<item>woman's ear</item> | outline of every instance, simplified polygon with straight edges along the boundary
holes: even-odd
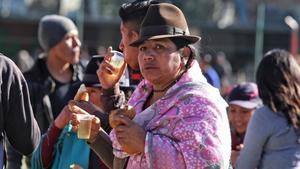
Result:
[[[182,56],[187,60],[191,53],[191,49],[189,47],[185,46],[183,49]]]

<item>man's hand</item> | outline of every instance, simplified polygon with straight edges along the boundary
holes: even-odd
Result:
[[[71,111],[73,112],[71,118],[71,123],[73,127],[73,131],[76,132],[77,132],[79,123],[80,123],[80,115],[83,114],[89,114],[84,110],[78,107],[79,106],[74,106],[73,110]],[[91,142],[93,142],[98,134],[100,130],[101,126],[101,122],[99,118],[95,116],[93,116],[91,128],[90,134],[90,138],[86,141]]]
[[[112,67],[114,66],[110,64],[110,61],[113,55],[112,51],[112,47],[108,47],[107,52],[104,59],[100,65],[97,71],[97,75],[103,89],[110,89],[115,87],[118,83],[120,79],[123,74],[126,67],[126,63],[125,65],[124,63],[120,70],[120,73],[116,76],[112,73],[115,72],[116,72],[116,68]]]
[[[69,105],[75,105],[83,109],[90,114],[94,115],[95,112],[100,111],[98,112],[103,112],[103,110],[99,107],[95,105],[92,103],[85,101],[79,101],[71,100],[69,103]]]
[[[71,119],[72,113],[69,109],[68,106],[65,106],[61,112],[59,114],[54,121],[54,124],[57,128],[62,129],[66,126]]]

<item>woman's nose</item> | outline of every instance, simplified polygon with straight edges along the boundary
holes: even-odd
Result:
[[[155,53],[151,50],[147,50],[142,54],[144,55],[143,58],[145,61],[152,60],[154,59],[155,55]]]

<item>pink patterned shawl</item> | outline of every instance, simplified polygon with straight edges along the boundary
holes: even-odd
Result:
[[[171,87],[163,97],[146,109],[142,110],[143,105],[146,99],[151,92],[152,86],[149,82],[145,80],[141,82],[133,94],[129,102],[135,109],[137,113],[134,121],[144,128],[147,132],[145,143],[145,154],[138,154],[130,156],[127,169],[182,169],[186,168],[190,169],[215,168],[228,168],[230,155],[231,143],[230,132],[226,110],[227,105],[220,95],[218,90],[209,85],[202,74],[198,63],[194,61],[191,68],[187,71],[175,85]],[[113,144],[115,156],[122,158],[126,157],[126,153],[122,152],[122,150],[116,139],[114,129],[110,134]]]

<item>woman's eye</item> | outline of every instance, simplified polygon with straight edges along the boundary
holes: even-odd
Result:
[[[141,47],[140,46],[139,51],[145,51],[146,49],[146,47]]]
[[[162,49],[164,47],[161,45],[156,45],[155,48],[158,49]]]

